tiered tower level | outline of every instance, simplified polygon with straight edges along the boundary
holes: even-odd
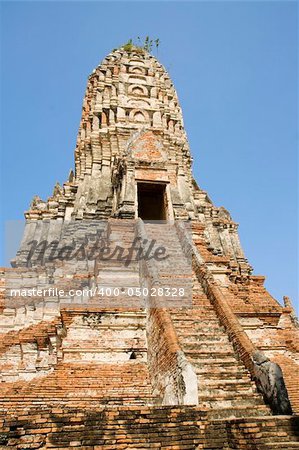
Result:
[[[222,207],[218,208],[213,205],[206,192],[200,189],[192,175],[192,160],[177,94],[166,70],[154,57],[145,51],[129,52],[118,50],[108,55],[89,77],[75,152],[75,173],[71,170],[68,181],[61,187],[57,183],[52,196],[45,202],[37,196],[33,199],[30,210],[24,214],[27,220],[46,219],[105,219],[112,217],[133,219],[138,217],[138,187],[141,194],[145,188],[142,182],[156,184],[156,189],[164,195],[160,202],[160,208],[151,219],[162,220],[194,219],[205,225],[205,235],[213,254],[226,256],[238,263],[238,269],[248,274],[251,268],[245,259],[237,231],[238,225],[232,220],[228,211]]]
[[[165,69],[150,53],[140,47],[128,46],[111,52],[89,77],[75,152],[75,169],[63,185],[56,184],[52,196],[45,201],[36,196],[25,214],[26,225],[22,243],[11,268],[2,268],[4,285],[0,315],[1,335],[0,354],[1,376],[0,448],[30,449],[35,448],[121,449],[126,448],[205,449],[299,449],[298,413],[299,409],[299,328],[291,302],[286,296],[282,307],[264,288],[264,276],[254,276],[241,247],[236,224],[225,208],[215,206],[192,177],[192,160],[177,94]],[[129,249],[136,236],[141,247],[154,240],[153,253],[161,244],[170,254],[166,260],[147,259],[126,264],[118,259],[89,259],[88,252],[100,234],[107,244]],[[119,287],[121,295],[117,297],[94,295],[87,299],[82,295],[70,296],[57,293],[84,288],[92,289],[99,287]],[[178,288],[183,284],[192,286],[187,303],[167,303],[166,287]],[[53,248],[70,248],[75,245],[86,250],[78,257],[53,259]],[[165,296],[160,302],[145,294],[140,298],[137,290],[161,288]],[[22,295],[21,290],[40,289],[42,294]],[[124,296],[129,285],[135,293],[129,300]],[[32,241],[43,244],[32,249]],[[12,295],[12,288],[20,290],[18,295]]]
[[[176,92],[167,73],[161,64],[151,54],[127,53],[120,50],[112,53],[95,69],[89,78],[83,105],[83,110],[75,153],[75,176],[71,173],[69,181],[64,186],[63,190],[56,189],[51,199],[44,203],[36,199],[26,217],[31,218],[51,218],[102,219],[111,217],[136,218],[137,181],[148,180],[164,182],[169,186],[166,191],[169,209],[169,218],[178,217],[187,218],[189,211],[194,217],[195,207],[191,170],[191,160],[189,148],[183,125],[182,115]]]

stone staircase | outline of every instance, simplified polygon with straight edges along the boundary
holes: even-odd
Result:
[[[107,308],[97,302],[62,306],[58,319],[47,313],[33,317],[29,327],[23,327],[23,322],[14,320],[2,346],[2,356],[13,348],[27,348],[29,357],[40,357],[42,352],[52,354],[55,346],[55,361],[38,368],[33,380],[1,383],[0,420],[0,448],[32,449],[37,448],[111,449],[116,448],[141,448],[235,450],[299,449],[299,428],[298,417],[272,416],[257,392],[248,372],[240,360],[220,323],[213,306],[205,294],[191,267],[191,262],[183,256],[175,228],[170,224],[157,225],[145,224],[149,239],[157,239],[156,247],[163,244],[170,257],[158,262],[160,287],[184,287],[190,296],[189,287],[193,288],[192,305],[184,303],[182,297],[168,304],[172,321],[181,348],[196,372],[199,390],[199,406],[158,406],[160,399],[153,392],[148,367],[146,333],[147,315],[140,303],[140,297],[135,298],[136,304],[128,303],[126,296],[122,297],[124,307],[107,301]],[[127,267],[115,258],[99,263],[94,272],[94,283],[108,287],[140,286],[138,263],[132,262]],[[133,223],[124,221],[117,225],[110,221],[109,241],[125,248],[131,246],[135,232]]]
[[[265,406],[261,396],[257,392],[255,384],[250,378],[250,374],[238,357],[210,302],[203,292],[199,282],[194,274],[193,297],[193,310],[171,310],[172,319],[183,351],[194,367],[198,377],[199,403],[209,409],[213,418],[265,415],[270,414],[269,409]]]
[[[262,398],[257,392],[255,384],[250,378],[250,374],[238,357],[224,329],[220,324],[218,317],[211,303],[205,294],[194,272],[192,278],[193,292],[192,307],[170,308],[171,316],[180,345],[187,358],[192,364],[197,374],[199,394],[199,405],[206,407],[210,412],[210,417],[215,418],[238,417],[266,415],[271,413],[265,405]],[[180,282],[179,273],[187,274],[191,264],[182,255],[182,251],[175,227],[171,224],[163,225],[150,225],[146,224],[147,235],[151,238],[154,234],[157,240],[170,250],[173,257],[178,263],[172,268],[160,261],[160,275],[168,280],[169,284]]]
[[[112,289],[112,294],[108,296],[97,296],[98,303],[107,308],[139,308],[144,306],[142,299],[135,295],[135,289],[140,287],[139,274],[139,263],[135,258],[135,253],[130,259],[129,250],[133,244],[135,236],[135,221],[131,220],[117,220],[109,219],[108,224],[108,241],[110,249],[110,256],[102,258],[96,262],[95,273],[95,286],[103,292],[109,292],[109,289]],[[120,291],[115,296],[114,293],[115,288]]]
[[[164,259],[159,259],[155,258],[154,263],[158,271],[160,284],[159,284],[166,294],[165,289],[170,289],[170,295],[163,298],[163,305],[160,298],[160,305],[170,307],[174,306],[178,307],[182,306],[187,307],[192,307],[192,263],[191,258],[186,258],[183,253],[177,236],[175,227],[173,223],[162,223],[157,222],[153,223],[145,223],[146,234],[148,239],[156,241],[152,253],[153,254],[158,247],[162,247],[166,250],[165,255],[168,256]],[[183,289],[183,295],[180,296],[179,289]]]

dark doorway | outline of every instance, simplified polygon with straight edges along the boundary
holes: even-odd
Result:
[[[165,189],[166,185],[157,183],[138,183],[138,215],[141,219],[146,221],[157,220],[166,220],[166,200],[165,198],[166,194]]]

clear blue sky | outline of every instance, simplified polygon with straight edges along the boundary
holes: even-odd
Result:
[[[44,198],[50,195],[56,181],[64,182],[73,163],[73,155],[87,76],[106,54],[132,37],[149,35],[160,40],[159,58],[169,71],[178,92],[194,160],[194,174],[201,187],[207,190],[215,204],[225,206],[240,225],[240,235],[246,254],[256,273],[267,275],[266,285],[279,301],[287,294],[297,302],[297,108],[297,6],[295,2],[115,2],[85,2],[2,2],[2,56],[1,60],[2,82],[1,141],[3,170],[1,179],[3,197],[2,220],[20,219],[35,193]]]

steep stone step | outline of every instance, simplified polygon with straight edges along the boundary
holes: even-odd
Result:
[[[213,366],[207,367],[207,363],[200,367],[200,364],[196,364],[195,371],[199,377],[203,377],[205,380],[209,379],[210,381],[214,380],[218,380],[222,377],[229,381],[244,379],[248,380],[248,374],[246,370],[241,367],[236,367],[235,364],[231,367],[221,365],[217,366],[215,363]]]
[[[210,348],[220,348],[218,347],[224,348],[225,345],[230,346],[230,344],[229,340],[221,335],[216,336],[212,335],[208,336],[202,335],[192,334],[189,338],[185,336],[181,336],[181,339],[186,345],[195,346],[198,348],[201,346],[203,347],[207,346]]]
[[[211,350],[208,348],[202,350],[195,348],[196,349],[191,349],[184,346],[184,347],[186,351],[185,352],[191,359],[195,359],[199,360],[200,363],[203,358],[206,361],[208,361],[216,359],[216,360],[221,358],[221,359],[225,360],[228,358],[231,360],[236,361],[234,353],[232,349],[224,350],[220,349],[216,350],[218,349]]]
[[[199,381],[204,381],[205,388],[209,389],[210,390],[214,389],[225,390],[229,391],[233,388],[239,390],[236,392],[238,392],[242,391],[242,395],[244,394],[244,390],[248,389],[248,383],[251,383],[251,387],[255,387],[251,381],[248,377],[240,379],[235,378],[233,379],[228,379],[226,376],[225,379],[220,379],[203,378],[202,375],[199,377]],[[247,392],[251,392],[251,388],[250,390]]]
[[[210,332],[205,334],[198,335],[200,334],[192,335],[190,336],[190,340],[186,337],[182,336],[181,338],[182,342],[187,341],[185,342],[194,343],[199,343],[197,344],[203,343],[206,345],[220,345],[223,341],[223,336],[220,334],[216,335],[218,334]]]
[[[185,343],[184,344],[185,348],[188,353],[198,352],[204,354],[208,352],[212,354],[216,354],[214,353],[221,354],[228,354],[233,355],[233,352],[232,352],[230,343],[222,340],[218,342],[205,341],[197,340],[199,341],[193,340],[187,341],[186,337],[181,341]]]
[[[190,360],[197,371],[197,368],[203,369],[201,368],[205,367],[208,373],[210,367],[213,367],[213,372],[219,368],[223,368],[226,373],[226,368],[231,368],[238,367],[240,366],[236,364],[236,359],[233,357],[226,357],[228,358],[219,357],[207,358],[206,355],[202,358],[199,360],[194,356],[192,357],[188,355]]]

